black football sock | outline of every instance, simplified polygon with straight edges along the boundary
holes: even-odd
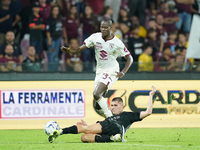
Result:
[[[109,142],[113,142],[114,141],[110,140],[110,136],[108,135],[101,135],[103,136],[96,135],[95,138],[95,142],[102,143]]]
[[[78,130],[76,125],[62,129],[63,131],[62,135],[63,134],[78,134]]]

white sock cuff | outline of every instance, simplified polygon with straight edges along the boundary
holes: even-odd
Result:
[[[101,97],[97,100],[95,101],[98,103],[99,103],[103,97]]]

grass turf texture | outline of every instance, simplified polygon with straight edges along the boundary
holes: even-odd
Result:
[[[148,129],[146,128],[144,129],[131,129],[127,132],[125,137],[128,141],[124,143],[83,143],[79,140],[81,135],[75,135],[69,134],[58,137],[54,143],[50,143],[46,140],[48,136],[44,133],[44,130],[0,130],[0,150],[33,150],[31,149],[38,150],[52,150],[50,149],[60,150],[113,150],[111,149],[118,150],[127,150],[131,149],[138,150],[174,150],[178,149],[185,150],[191,149],[192,150],[200,150],[200,128],[152,128]]]

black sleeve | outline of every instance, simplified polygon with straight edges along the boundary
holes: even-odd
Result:
[[[140,112],[127,112],[127,114],[129,118],[131,123],[143,120],[141,119],[140,118]]]

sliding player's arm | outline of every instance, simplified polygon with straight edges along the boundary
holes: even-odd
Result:
[[[149,100],[148,105],[146,111],[141,111],[140,114],[140,119],[143,119],[148,116],[152,114],[153,100],[153,96],[156,91],[156,89],[153,85],[152,88],[152,90],[149,94]]]
[[[83,50],[87,48],[87,46],[83,44],[83,45],[80,46],[75,49],[70,49],[72,48],[62,46],[61,49],[61,51],[63,51],[67,53],[74,53],[72,54],[76,53],[79,53],[83,51]]]

